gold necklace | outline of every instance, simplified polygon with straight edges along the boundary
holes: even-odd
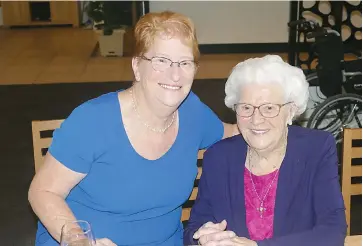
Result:
[[[168,125],[165,127],[161,129],[156,128],[152,127],[146,122],[142,120],[140,115],[137,109],[133,93],[133,89],[131,87],[130,92],[130,94],[132,99],[132,103],[134,111],[135,111],[138,118],[143,124],[145,127],[154,132],[161,133],[165,133],[166,130],[171,127],[171,126],[174,122],[176,113],[176,111],[173,113],[172,118]]]

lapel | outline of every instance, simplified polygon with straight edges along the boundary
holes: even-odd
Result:
[[[286,232],[288,226],[288,213],[290,205],[294,196],[298,191],[297,189],[303,174],[303,170],[305,166],[301,160],[304,154],[303,148],[300,148],[301,136],[297,136],[295,131],[294,131],[293,127],[290,127],[289,132],[286,155],[280,168],[280,172],[278,182],[276,194],[275,210],[274,215],[274,236],[280,236]]]
[[[230,206],[231,208],[231,220],[233,223],[230,228],[239,236],[250,237],[246,225],[246,220],[244,192],[244,172],[245,162],[247,150],[247,146],[241,135],[241,141],[240,139],[239,144],[235,145],[234,150],[230,152],[233,153],[229,161],[233,163],[230,165],[229,182],[229,194],[231,198]]]
[[[296,134],[294,127],[290,127],[289,131],[286,155],[281,166],[276,194],[276,199],[274,217],[274,236],[278,236],[283,235],[289,225],[287,224],[289,207],[299,185],[305,166],[301,160],[304,154],[300,138],[303,137]],[[247,151],[247,146],[241,135],[241,140],[230,153],[234,153],[228,158],[231,163],[229,172],[229,183],[228,192],[231,199],[230,203],[231,211],[231,219],[228,227],[240,236],[249,237],[249,233],[246,225],[246,221],[244,187],[244,167]]]

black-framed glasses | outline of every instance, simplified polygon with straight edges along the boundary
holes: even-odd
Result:
[[[237,115],[243,117],[251,117],[254,113],[256,109],[258,109],[261,115],[266,118],[273,118],[279,115],[281,108],[286,105],[292,103],[290,102],[283,104],[275,104],[269,103],[263,104],[259,106],[254,106],[250,104],[242,103],[238,103],[234,105],[234,109]]]
[[[186,73],[187,74],[192,74],[196,71],[197,66],[196,62],[192,60],[185,60],[177,62],[172,61],[168,58],[156,56],[152,57],[153,58],[148,58],[144,56],[139,57],[152,63],[151,64],[154,70],[157,71],[163,72],[170,68],[173,64],[177,64],[178,67],[182,69],[182,71]]]

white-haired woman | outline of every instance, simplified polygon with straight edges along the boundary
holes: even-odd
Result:
[[[308,84],[301,69],[288,65],[279,56],[269,55],[261,58],[250,59],[240,63],[234,68],[226,84],[226,106],[235,110],[239,129],[242,134],[221,141],[209,148],[204,156],[203,172],[199,185],[198,195],[192,210],[190,219],[184,234],[184,244],[218,245],[279,246],[343,246],[346,232],[345,210],[339,184],[335,140],[329,133],[291,125],[294,118],[304,112],[308,98]]]

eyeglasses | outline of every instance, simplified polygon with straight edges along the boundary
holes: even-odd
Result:
[[[178,62],[174,62],[171,60],[167,58],[163,57],[157,57],[157,56],[150,58],[144,56],[139,57],[145,60],[150,61],[153,68],[156,71],[164,72],[171,67],[172,67],[173,64],[177,64],[179,68],[181,68],[183,72],[189,75],[195,72],[197,65],[195,61],[191,60],[186,60]]]
[[[254,106],[249,104],[243,103],[239,103],[234,105],[234,109],[237,115],[243,117],[251,117],[254,113],[256,108],[257,109],[258,109],[261,115],[266,118],[272,118],[278,116],[282,107],[286,105],[292,103],[290,102],[283,104],[270,104],[272,103],[263,104],[259,106]]]

